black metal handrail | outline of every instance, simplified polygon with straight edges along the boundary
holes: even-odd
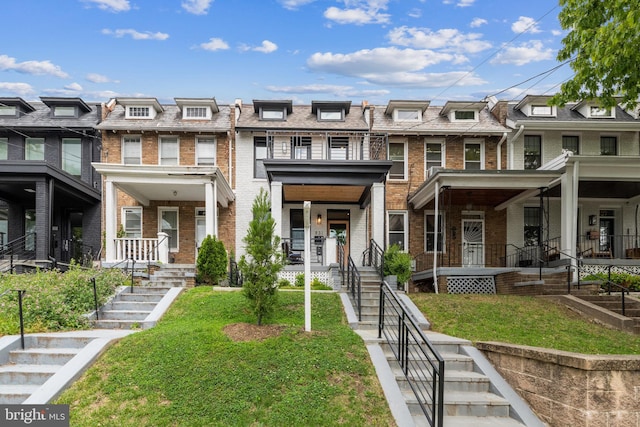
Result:
[[[25,259],[35,259],[35,252],[36,232],[28,233],[4,244],[0,248],[0,258],[5,258],[8,256],[10,260],[10,267],[9,272],[12,274],[15,268],[14,262],[15,256]],[[27,249],[27,243],[29,238],[33,238],[34,249]]]
[[[380,288],[380,297],[378,339],[384,336],[399,364],[430,426],[442,427],[444,412],[444,385],[445,361],[423,332],[387,282],[383,281]]]
[[[375,267],[376,270],[382,279],[384,272],[384,252],[381,246],[374,240],[370,239],[369,245],[367,249],[363,252],[363,259],[362,265],[365,266]]]
[[[362,319],[362,303],[361,305],[362,297],[361,276],[359,271],[357,269],[355,263],[350,255],[348,257],[348,265],[346,273],[347,275],[347,291],[350,291],[353,300],[356,305],[356,308],[358,312],[358,320],[361,321]]]
[[[21,341],[21,347],[24,351],[25,347],[24,328],[23,304],[23,297],[27,290],[10,290],[12,289],[4,291],[0,296],[1,297],[12,292],[18,292],[19,321]]]
[[[616,268],[624,271],[631,274],[635,275],[635,273],[621,266],[615,265],[608,265],[607,292],[608,295],[611,295],[611,286],[615,287],[619,289],[621,293],[621,311],[623,316],[626,316],[625,291],[629,296],[630,290],[626,287],[616,283],[611,280],[611,269],[615,267]]]

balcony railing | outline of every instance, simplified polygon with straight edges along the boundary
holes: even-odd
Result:
[[[371,134],[367,132],[309,131],[292,131],[278,130],[276,131],[267,131],[267,159],[276,159],[319,160],[386,160],[387,134]]]

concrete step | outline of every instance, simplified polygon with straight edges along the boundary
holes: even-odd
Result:
[[[164,294],[156,293],[131,293],[130,294],[128,290],[120,294],[115,299],[119,301],[138,302],[152,302],[157,303],[163,298]]]
[[[21,404],[32,394],[39,388],[39,385],[3,385],[0,389],[0,404]]]
[[[59,347],[57,348],[29,348],[13,350],[9,352],[9,363],[18,364],[29,364],[52,365],[63,365],[73,358],[80,350],[79,348],[65,348]]]
[[[151,312],[151,310],[147,311],[133,310],[105,310],[100,312],[99,320],[122,320],[141,321],[145,319]]]
[[[5,385],[15,384],[30,385],[41,385],[59,369],[60,369],[60,365],[42,365],[20,364],[10,364],[0,366],[0,388],[4,388]]]
[[[476,372],[449,370],[445,370],[444,387],[445,393],[452,392],[490,392],[490,380],[485,375]],[[396,380],[401,389],[408,390],[411,388],[409,380],[402,372],[395,371]],[[421,381],[431,381],[431,378],[424,376],[420,378],[413,375],[409,379]]]
[[[51,349],[56,348],[82,348],[88,344],[94,338],[88,337],[55,336],[51,335],[25,335],[25,348],[31,348],[38,347]]]
[[[152,311],[156,307],[157,303],[155,302],[126,301],[117,301],[117,300],[107,304],[103,308],[106,310],[122,310],[129,311],[133,310],[144,311]]]
[[[524,424],[512,418],[504,417],[481,417],[459,416],[445,416],[443,419],[443,426],[446,427],[518,427],[524,427]]]
[[[495,394],[487,392],[455,392],[452,391],[444,393],[444,412],[445,416],[481,417],[509,417],[510,403],[503,398]],[[417,399],[411,390],[404,390],[403,394],[411,413],[417,415],[423,413]]]
[[[95,329],[124,329],[122,330],[140,329],[142,326],[142,321],[136,320],[121,320],[117,319],[111,320],[104,320],[100,319],[102,320],[94,321],[93,324]]]

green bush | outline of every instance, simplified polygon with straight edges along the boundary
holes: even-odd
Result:
[[[411,269],[412,259],[410,254],[401,251],[399,245],[394,244],[388,247],[383,256],[384,268],[384,276],[394,275],[397,276],[398,284],[404,284],[410,279],[412,271]]]
[[[47,271],[39,270],[33,273],[21,274],[0,274],[0,293],[18,289],[27,291],[23,297],[23,314],[26,332],[41,332],[88,328],[91,324],[86,314],[94,310],[94,298],[91,278],[95,277],[99,307],[104,304],[114,294],[117,287],[125,284],[127,277],[120,269],[83,269],[73,263],[65,274],[57,270]],[[11,291],[0,299],[0,335],[19,333],[18,293]]]
[[[315,276],[311,282],[310,287],[313,290],[332,290],[332,288],[327,285],[318,278],[316,277]]]
[[[291,286],[291,282],[288,279],[282,278],[278,280],[278,287],[282,288],[286,287],[290,287]]]
[[[197,263],[197,273],[196,280],[200,283],[211,285],[218,285],[221,280],[225,278],[227,271],[227,253],[222,242],[214,236],[207,235],[202,244],[198,252]]]
[[[623,286],[627,288],[631,291],[640,291],[640,276],[627,273],[621,273],[611,272],[611,280],[612,282]],[[607,289],[608,273],[595,273],[590,275],[583,278],[582,281],[602,281],[602,289]]]
[[[304,287],[305,283],[305,275],[303,274],[297,274],[295,278],[295,281],[294,286],[299,287]]]

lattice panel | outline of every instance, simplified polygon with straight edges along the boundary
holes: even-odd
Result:
[[[467,276],[463,277],[447,277],[447,289],[449,294],[495,294],[496,290],[494,278],[493,276]]]
[[[602,273],[603,274],[608,274],[609,269],[609,265],[593,264],[584,264],[580,269],[580,275],[581,279],[592,274]],[[614,265],[611,269],[611,273],[629,273],[633,272],[633,274],[640,275],[640,266],[631,266],[625,265],[621,267],[625,270],[617,269]]]
[[[321,282],[329,286],[333,287],[333,279],[331,275],[327,271],[315,272],[311,271],[311,280],[317,277]],[[299,271],[283,271],[279,273],[279,279],[286,279],[293,285],[295,284],[295,280],[297,275],[302,273]]]

